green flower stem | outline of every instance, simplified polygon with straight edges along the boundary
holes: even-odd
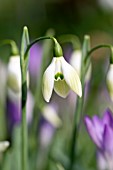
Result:
[[[27,160],[28,159],[27,156],[28,158],[27,153],[28,155],[27,147],[28,149],[27,144],[27,129],[26,114],[26,110],[25,106],[22,110],[22,170],[27,170]]]
[[[22,136],[22,142],[21,140],[22,146],[22,170],[28,170],[28,148],[27,144],[28,134],[27,128],[26,113],[26,108],[27,92],[27,71],[28,63],[29,55],[27,52],[26,59],[24,58],[24,54],[27,47],[29,43],[29,38],[28,31],[27,27],[24,27],[23,32],[21,46],[20,64],[21,68],[21,76],[22,82],[21,89],[22,97],[21,101],[22,115],[22,130],[21,128]]]
[[[96,50],[102,48],[109,48],[111,51],[110,59],[110,63],[112,63],[113,65],[113,46],[108,44],[109,45],[105,44],[102,44],[104,45],[100,45],[96,46],[89,51],[86,56],[84,62],[87,63],[87,61],[90,55]]]
[[[64,54],[62,54],[62,50],[59,44],[55,38],[53,37],[47,36],[43,36],[45,37],[41,37],[36,39],[30,44],[28,46],[26,50],[24,56],[24,58],[25,60],[31,47],[36,43],[42,40],[49,39],[53,40],[54,44],[55,44],[54,53],[55,54],[54,57],[60,57]]]
[[[18,48],[15,42],[15,41],[9,39],[5,39],[7,40],[0,41],[0,46],[6,45],[10,45],[11,47],[11,55],[14,56],[18,55],[19,53]]]
[[[75,153],[77,142],[78,133],[80,125],[81,119],[80,120],[83,111],[84,99],[84,89],[85,85],[84,81],[84,77],[83,77],[81,82],[82,84],[82,98],[78,98],[77,100],[76,107],[77,105],[76,110],[76,111],[74,119],[74,124],[75,122],[74,126],[72,140],[71,146],[70,161],[71,161],[70,163],[69,170],[73,170],[73,167],[75,159]]]
[[[71,151],[70,154],[70,163],[69,170],[73,170],[73,168],[75,160],[75,153],[77,145],[77,141],[79,129],[81,122],[82,115],[83,111],[84,99],[84,94],[85,82],[86,68],[85,70],[87,63],[84,62],[84,59],[88,52],[90,48],[90,38],[87,34],[84,38],[84,41],[82,49],[82,55],[81,70],[81,76],[82,92],[82,96],[81,98],[77,98],[77,100],[74,119],[74,126],[72,136],[72,141],[70,151]],[[91,60],[87,60],[88,63]]]
[[[58,39],[60,42],[61,43],[71,43],[73,47],[74,50],[79,49],[81,49],[81,44],[79,38],[75,35],[69,34],[65,34],[67,35],[62,35],[58,37]]]

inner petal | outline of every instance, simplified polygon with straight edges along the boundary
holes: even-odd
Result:
[[[66,98],[70,90],[69,86],[67,84],[64,79],[62,81],[59,77],[56,82],[56,79],[54,82],[54,91],[60,96],[64,98]]]
[[[58,72],[59,73],[55,74],[54,79],[55,77],[55,81],[59,80],[63,80],[64,78],[63,74]]]
[[[58,58],[56,58],[55,65],[55,76],[57,73],[61,73],[62,75],[62,70],[60,57]]]

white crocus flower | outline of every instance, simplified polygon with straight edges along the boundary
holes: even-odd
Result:
[[[109,93],[112,101],[113,101],[113,64],[110,64],[110,66],[107,74],[106,81]]]
[[[50,99],[52,94],[53,89],[54,89],[56,93],[60,96],[64,98],[66,98],[70,90],[71,89],[81,97],[82,95],[82,89],[80,80],[78,75],[74,68],[69,64],[66,61],[63,56],[59,57],[53,57],[53,59],[50,65],[49,65],[44,73],[43,78],[43,85],[42,90],[44,98],[48,103]]]
[[[7,141],[0,141],[0,153],[4,152],[9,146],[9,142]]]

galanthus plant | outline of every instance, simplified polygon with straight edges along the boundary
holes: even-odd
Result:
[[[113,46],[109,44],[103,44],[91,48],[90,39],[90,35],[85,35],[82,43],[76,35],[60,35],[56,40],[54,30],[48,30],[45,36],[37,38],[31,42],[29,35],[28,28],[25,26],[23,30],[21,42],[19,49],[14,41],[9,39],[0,42],[1,49],[3,45],[10,45],[10,52],[9,57],[5,64],[5,76],[4,87],[1,82],[1,90],[6,93],[0,99],[0,141],[7,141],[5,142],[0,142],[0,170],[10,170],[14,169],[19,170],[84,170],[95,170],[97,165],[99,170],[113,170],[113,118],[112,111],[107,109],[103,114],[101,118],[95,114],[92,119],[90,116],[85,116],[85,122],[87,130],[96,147],[96,156],[91,159],[92,149],[89,143],[86,144],[86,135],[82,127],[84,112],[92,107],[92,103],[96,101],[94,97],[90,98],[92,94],[91,89],[86,92],[91,95],[85,95],[87,83],[91,83],[92,88],[92,81],[96,81],[92,75],[93,74],[93,65],[91,61],[92,53],[96,50],[102,48],[109,48],[111,53],[109,60],[108,71],[104,72],[106,79],[104,83],[107,85],[110,97],[112,98],[112,84]],[[72,55],[64,58],[62,47],[63,47],[64,43],[68,43],[72,45]],[[99,106],[97,100],[95,109],[102,109],[103,105]],[[71,96],[70,91],[76,95],[76,99]],[[72,110],[72,103],[76,103],[74,106],[74,113]],[[45,42],[40,45],[37,43],[42,40]],[[91,151],[88,154],[88,149]],[[99,88],[102,86],[95,86]],[[0,74],[1,72],[1,66],[0,68]],[[99,80],[100,78],[100,72],[99,75]],[[4,97],[4,102],[2,101]],[[3,75],[1,77],[2,80]]]

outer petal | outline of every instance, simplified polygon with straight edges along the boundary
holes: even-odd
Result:
[[[99,142],[100,142],[101,146],[102,145],[102,141],[103,137],[102,136],[104,132],[104,125],[101,119],[96,115],[94,115],[92,119],[92,120],[96,134],[97,137]]]
[[[42,90],[44,98],[46,101],[47,102],[49,102],[50,99],[52,94],[54,84],[54,80],[55,66],[55,60],[57,59],[53,58],[52,62],[45,71],[43,77],[43,81]]]
[[[67,63],[63,57],[61,59],[62,66],[62,70],[64,77],[65,80],[69,87],[76,93],[81,97],[82,95],[82,89],[80,80],[78,75],[74,68],[69,64]]]
[[[108,125],[113,128],[113,120],[112,113],[110,109],[106,109],[103,115],[104,115],[102,119],[104,125]]]
[[[105,128],[103,136],[103,146],[106,152],[107,152],[112,155],[113,155],[113,129],[107,125],[105,125]]]
[[[59,80],[54,82],[54,89],[56,93],[60,96],[64,98],[66,98],[68,94],[70,89],[68,85],[66,84],[65,80],[60,80],[59,78]]]
[[[91,138],[96,145],[100,148],[101,148],[101,144],[97,135],[97,133],[93,122],[89,116],[85,116],[85,124],[88,132]]]

